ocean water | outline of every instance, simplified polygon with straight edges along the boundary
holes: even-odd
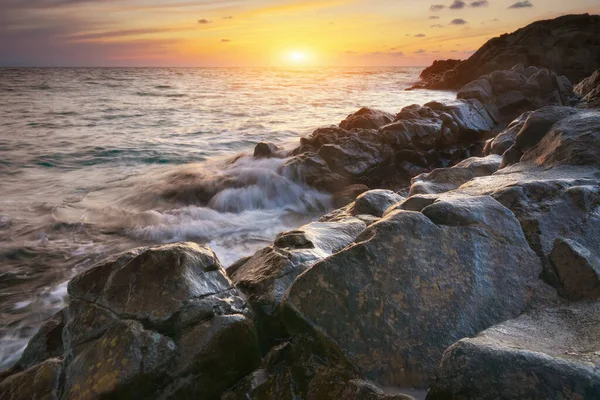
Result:
[[[279,232],[292,229],[320,216],[332,208],[330,196],[305,186],[282,168],[285,159],[254,160],[251,156],[255,143],[268,140],[288,148],[320,126],[335,124],[364,105],[395,113],[406,105],[454,99],[454,92],[403,91],[418,79],[419,68],[225,69],[0,69],[0,370],[13,364],[42,322],[66,305],[66,282],[75,274],[90,267],[107,256],[136,246],[187,240],[210,244],[225,267],[271,242]]]

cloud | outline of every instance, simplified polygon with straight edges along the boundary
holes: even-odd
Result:
[[[524,1],[519,1],[508,7],[509,9],[528,8],[533,7],[533,4],[528,0]]]
[[[487,0],[478,0],[471,2],[469,6],[472,7],[478,8],[479,7],[486,7],[489,5],[489,1]]]
[[[223,39],[222,38],[221,43],[228,43],[232,41],[229,39]]]
[[[432,20],[440,19],[440,17],[438,16],[430,16],[429,19]]]
[[[227,16],[223,17],[223,19],[230,20],[234,18],[233,16]]]
[[[454,0],[452,4],[448,7],[451,9],[463,9],[466,5],[466,3],[464,1],[460,0]]]
[[[421,33],[414,35],[414,37],[419,38],[426,37],[426,35]]]
[[[88,33],[79,33],[71,34],[64,36],[70,41],[82,42],[89,41],[94,41],[98,40],[105,39],[121,38],[131,36],[136,36],[152,34],[168,32],[171,30],[167,29],[158,29],[151,28],[147,29],[139,29],[121,30],[100,32]]]
[[[200,24],[208,24],[212,22],[213,21],[211,21],[207,19],[199,19],[197,22]]]
[[[469,23],[465,20],[461,18],[459,18],[451,21],[450,24],[455,25],[465,25]]]
[[[441,24],[435,24],[430,26],[432,28],[441,28],[445,26]]]
[[[430,10],[434,12],[440,11],[445,8],[445,6],[441,4],[434,4],[436,5],[431,5]]]
[[[377,52],[373,52],[367,53],[362,56],[367,57],[377,57],[388,56],[395,57],[404,57],[405,55],[402,51],[388,52],[383,52],[379,51]]]
[[[426,50],[422,49],[420,49],[416,51],[415,50],[414,54],[426,54]]]

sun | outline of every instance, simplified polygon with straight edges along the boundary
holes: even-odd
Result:
[[[303,64],[307,62],[309,57],[307,53],[302,51],[292,51],[288,53],[287,57],[288,61],[294,64]]]

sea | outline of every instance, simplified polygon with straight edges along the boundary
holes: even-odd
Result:
[[[135,247],[180,241],[193,241],[210,245],[225,267],[269,244],[278,233],[301,226],[332,209],[331,195],[311,188],[281,172],[285,159],[253,159],[253,146],[264,140],[289,149],[319,126],[333,125],[364,106],[395,113],[406,105],[455,99],[455,92],[403,90],[417,81],[421,68],[390,67],[386,68],[315,68],[305,69],[257,68],[54,68],[0,69],[0,371],[13,365],[43,322],[68,304],[67,280],[113,254]]]

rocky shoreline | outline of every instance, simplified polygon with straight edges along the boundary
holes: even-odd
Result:
[[[456,101],[446,104],[436,102],[406,107],[393,115],[365,107],[335,126],[320,128],[290,151],[265,142],[256,147],[254,157],[285,157],[284,174],[333,194],[339,208],[314,222],[278,236],[274,243],[224,270],[211,248],[191,242],[132,249],[75,277],[68,285],[70,304],[42,326],[14,367],[0,374],[1,399],[306,399],[410,399],[397,388],[429,389],[426,399],[522,399],[526,398],[589,399],[600,397],[600,74],[600,69],[573,87],[569,78],[527,62],[477,75],[459,90]],[[596,16],[572,16],[592,21],[580,28],[583,35],[595,26]],[[559,18],[550,24],[565,24]]]

